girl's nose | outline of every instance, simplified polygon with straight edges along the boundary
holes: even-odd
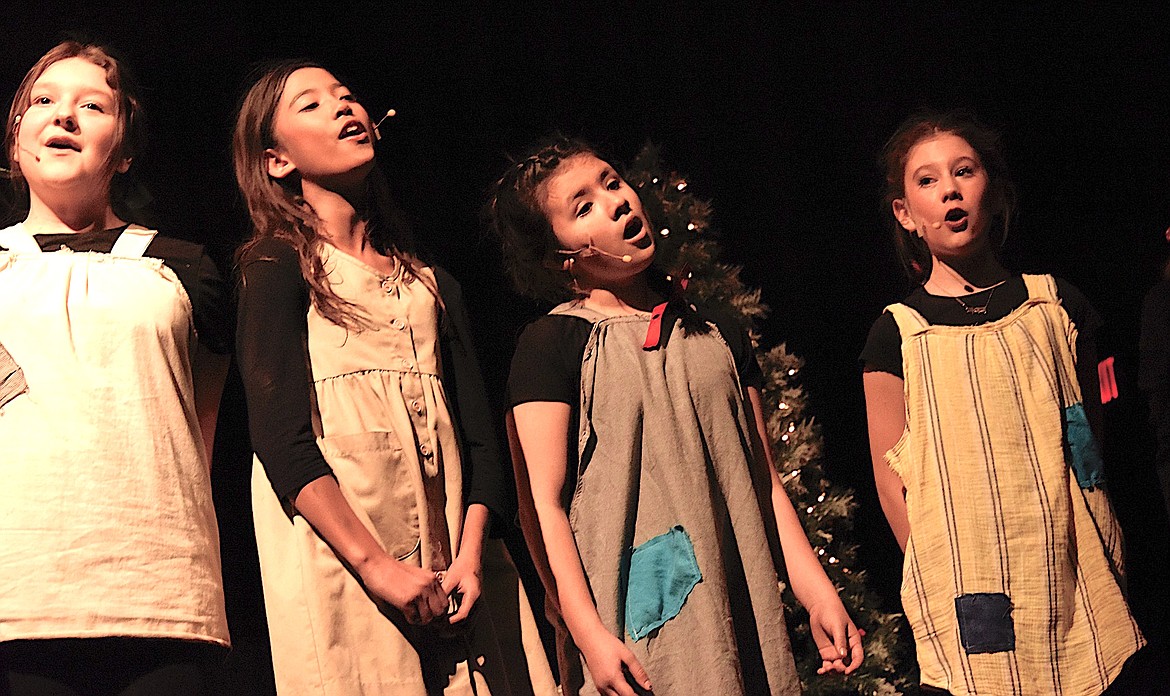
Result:
[[[61,127],[70,132],[75,131],[77,127],[75,116],[71,108],[62,103],[58,108],[54,116],[53,124]]]
[[[629,203],[624,196],[615,195],[615,200],[616,204],[613,211],[612,218],[615,221],[619,219],[623,216],[631,212],[631,208]]]
[[[959,190],[956,182],[953,178],[949,178],[944,181],[942,202],[946,202],[954,200],[962,200],[962,195]]]
[[[346,101],[338,100],[338,103],[335,117],[348,116],[352,116],[353,114],[352,104]]]

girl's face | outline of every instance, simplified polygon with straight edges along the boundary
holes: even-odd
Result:
[[[543,184],[543,211],[561,248],[571,251],[583,250],[574,256],[573,271],[579,279],[585,278],[602,283],[626,280],[645,270],[654,258],[654,242],[649,223],[637,193],[604,161],[591,154],[579,154],[565,160]]]
[[[126,172],[131,160],[117,156],[121,146],[118,133],[118,97],[108,84],[105,69],[83,58],[73,57],[51,63],[33,83],[29,100],[17,126],[13,161],[17,162],[33,196],[41,197],[54,189],[105,192],[115,171]]]
[[[315,67],[297,69],[287,79],[274,114],[273,125],[276,146],[267,150],[268,174],[275,178],[282,178],[299,171],[303,182],[313,182],[329,188],[350,186],[363,180],[374,163],[373,126],[366,112],[348,89],[326,70]]]
[[[990,219],[985,199],[988,188],[988,177],[977,153],[966,140],[952,133],[941,133],[917,142],[909,151],[904,172],[904,197],[894,200],[892,206],[894,214],[901,226],[924,240],[932,255],[942,258],[966,257],[986,246],[985,230]]]

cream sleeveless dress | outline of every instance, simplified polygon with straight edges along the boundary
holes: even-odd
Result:
[[[195,410],[191,363],[195,337],[191,302],[175,274],[158,259],[142,257],[155,232],[132,227],[122,233],[110,253],[59,251],[44,254],[31,234],[19,225],[0,231],[0,296],[0,339],[27,388],[10,391],[0,409],[0,632],[0,640],[116,636],[184,639],[228,645],[218,541],[207,459]]]
[[[458,549],[463,517],[463,481],[459,444],[442,382],[438,340],[439,310],[434,296],[421,280],[403,273],[391,278],[327,244],[322,252],[332,290],[360,308],[376,328],[355,332],[336,325],[311,307],[307,314],[308,356],[313,380],[318,443],[352,509],[390,555],[436,572],[447,569]],[[555,688],[528,602],[507,552],[498,540],[484,540],[484,590],[467,636],[443,638],[433,628],[408,626],[395,609],[373,601],[354,576],[300,515],[292,516],[276,497],[258,459],[253,468],[253,506],[277,686],[281,694],[300,696],[470,694],[554,694]],[[434,288],[433,271],[421,269]]]
[[[1075,472],[1075,420],[1082,401],[1075,365],[1076,329],[1061,306],[1051,276],[1023,276],[1030,297],[1005,318],[975,326],[931,325],[911,307],[899,304],[888,307],[901,333],[907,410],[907,430],[885,457],[904,482],[911,532],[904,560],[902,602],[915,638],[922,682],[958,695],[1036,695],[1088,696],[1102,693],[1120,671],[1126,659],[1145,643],[1121,590],[1121,532],[1097,476]]]

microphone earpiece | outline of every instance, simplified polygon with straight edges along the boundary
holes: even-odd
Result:
[[[380,140],[381,138],[379,127],[386,119],[396,116],[397,111],[391,107],[380,120],[373,124],[374,135],[375,141]]]
[[[934,229],[940,229],[943,223],[939,222],[935,222],[931,224]]]
[[[14,118],[14,125],[16,125],[20,123],[22,118],[22,114],[17,114]]]
[[[587,256],[594,255],[600,255],[620,260],[625,263],[631,263],[633,259],[629,254],[620,255],[613,254],[590,244],[575,250],[557,250],[557,253],[566,255],[570,257],[569,262],[579,255]]]

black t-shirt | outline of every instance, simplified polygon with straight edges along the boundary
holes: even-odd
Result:
[[[1023,304],[1028,297],[1027,288],[1021,276],[1015,276],[993,289],[959,297],[962,302],[973,307],[987,307],[987,313],[968,313],[956,298],[932,295],[919,285],[903,300],[904,304],[917,311],[929,324],[955,326],[975,326],[1003,318]],[[890,312],[883,312],[872,326],[860,358],[867,371],[880,371],[903,377],[900,333],[896,322]],[[1078,345],[1094,339],[1103,322],[1085,296],[1074,286],[1060,279],[1056,279],[1058,298],[1078,331]]]
[[[507,401],[509,408],[522,403],[536,401],[549,401],[566,403],[576,409],[580,399],[580,377],[585,346],[592,330],[593,323],[580,317],[561,315],[546,315],[529,324],[521,334],[512,360],[508,383]],[[709,309],[701,309],[700,314],[716,325],[732,353],[741,384],[745,387],[762,387],[763,377],[749,337],[733,320]],[[670,312],[664,318],[664,327],[674,318]]]
[[[234,323],[231,304],[228,300],[228,287],[214,262],[206,253],[202,245],[157,234],[145,250],[144,256],[160,259],[175,273],[191,301],[198,341],[213,353],[226,354],[230,352],[233,342]],[[33,235],[43,252],[57,252],[64,247],[76,252],[90,252],[109,253],[125,226],[112,229],[92,232]]]
[[[570,406],[570,426],[566,433],[566,456],[567,468],[562,496],[566,505],[575,486],[578,459],[576,439],[568,435],[575,430],[579,412],[581,371],[584,351],[594,324],[583,318],[561,315],[546,315],[528,325],[521,334],[512,360],[507,389],[508,408],[527,402],[542,401],[566,403]],[[763,377],[749,337],[733,319],[713,311],[700,309],[698,314],[715,324],[732,353],[741,385],[745,387],[762,387]],[[676,314],[669,310],[663,318],[663,342],[671,335],[664,328],[673,325]],[[630,346],[634,350],[643,350],[642,345]]]

